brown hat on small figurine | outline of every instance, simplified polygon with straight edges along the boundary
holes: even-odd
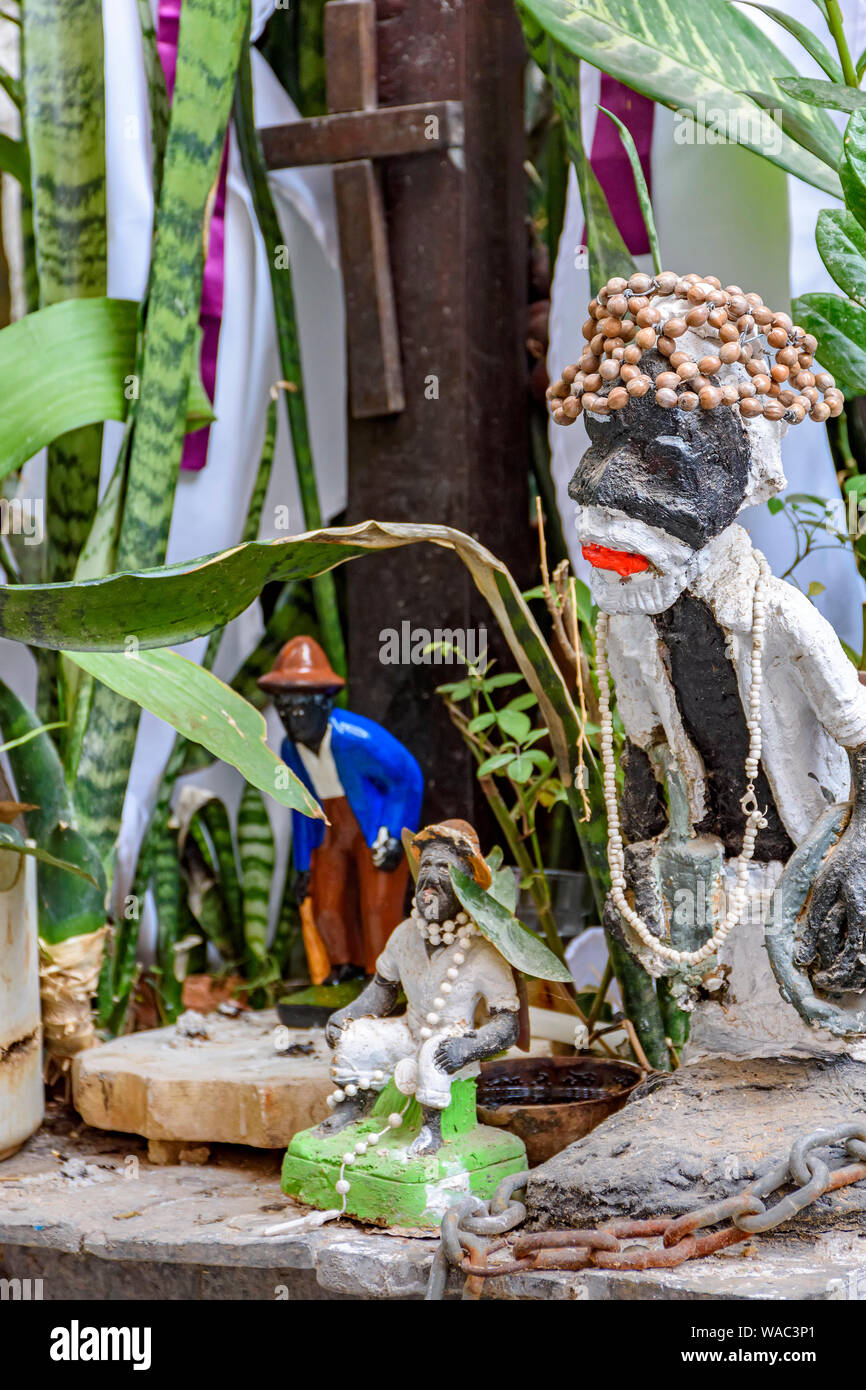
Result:
[[[408,852],[417,870],[424,845],[436,841],[445,842],[454,846],[468,865],[472,878],[480,887],[488,889],[492,881],[491,871],[482,854],[477,833],[469,823],[461,819],[453,819],[425,827],[412,838],[408,846]]]
[[[301,635],[293,638],[283,646],[271,671],[258,679],[258,687],[272,694],[287,690],[307,689],[334,693],[345,685],[345,681],[332,667],[320,645],[309,636]]]

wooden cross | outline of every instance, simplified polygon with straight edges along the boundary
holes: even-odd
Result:
[[[462,102],[449,100],[379,108],[378,103],[375,0],[331,0],[325,7],[325,57],[329,114],[260,131],[266,163],[272,169],[332,163],[345,297],[350,406],[353,417],[360,419],[399,413],[405,408],[400,346],[381,181],[373,160],[463,149]]]

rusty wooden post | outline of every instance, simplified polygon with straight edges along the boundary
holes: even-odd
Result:
[[[379,173],[369,158],[340,164],[334,167],[334,189],[344,278],[350,411],[355,418],[384,415],[404,409],[399,340],[392,285],[389,250]],[[377,103],[375,0],[332,0],[325,8],[325,44],[328,111],[339,113],[376,109]]]
[[[526,411],[525,320],[527,243],[523,159],[523,43],[513,7],[501,0],[431,5],[428,0],[377,0],[378,109],[411,103],[463,102],[465,149],[386,159],[381,167],[406,409],[397,414],[349,420],[349,522],[373,519],[446,523],[475,535],[525,579],[530,561]],[[350,706],[381,721],[409,746],[424,766],[428,790],[425,816],[485,817],[473,769],[434,692],[436,685],[456,677],[453,666],[381,664],[382,631],[409,622],[414,630],[487,628],[494,649],[495,623],[458,559],[432,546],[417,546],[366,559],[348,574]]]

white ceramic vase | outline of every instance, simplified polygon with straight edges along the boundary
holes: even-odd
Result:
[[[36,882],[36,861],[31,857],[0,851],[0,1159],[10,1156],[40,1126],[44,1111],[40,1006]]]

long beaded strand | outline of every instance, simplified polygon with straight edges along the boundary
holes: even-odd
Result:
[[[752,859],[758,830],[766,827],[767,822],[757,803],[754,783],[758,775],[761,752],[761,717],[762,665],[766,612],[766,585],[771,573],[765,557],[756,550],[758,572],[753,597],[751,676],[747,724],[750,746],[744,763],[748,786],[740,804],[746,818],[742,847],[737,863],[737,877],[724,920],[708,940],[697,950],[679,951],[661,942],[627,901],[625,894],[624,851],[620,825],[616,788],[607,646],[609,618],[604,612],[599,614],[596,631],[597,657],[601,719],[601,746],[605,800],[608,822],[608,857],[611,874],[611,897],[619,912],[647,949],[659,959],[677,965],[698,965],[716,953],[739,920],[746,899],[749,863]]]

